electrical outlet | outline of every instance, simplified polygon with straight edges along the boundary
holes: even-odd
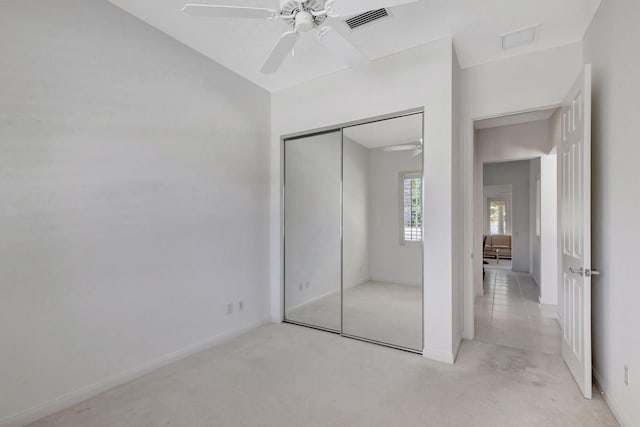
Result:
[[[231,303],[230,302],[227,306],[227,314],[229,315],[233,313],[233,304]]]
[[[306,288],[308,289],[310,285],[310,283],[311,282],[307,281],[305,283],[305,288]]]
[[[629,373],[629,367],[625,365],[624,368],[624,382],[626,386],[629,386],[629,380],[630,382]]]
[[[303,283],[299,283],[299,290],[302,291],[303,289]]]
[[[243,311],[244,307],[244,303],[243,301],[239,301],[238,305],[238,309],[239,311]]]

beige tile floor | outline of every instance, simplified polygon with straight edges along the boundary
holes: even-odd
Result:
[[[553,354],[561,354],[561,332],[557,322],[555,309],[540,306],[538,302],[539,289],[530,275],[500,269],[486,268],[486,274],[484,282],[484,296],[476,298],[475,307],[475,326],[476,340],[488,343],[503,345],[516,348],[538,351]]]

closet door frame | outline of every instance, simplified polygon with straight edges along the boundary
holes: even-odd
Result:
[[[421,246],[421,268],[422,274],[421,293],[422,297],[421,306],[422,315],[421,330],[422,341],[420,350],[395,345],[388,343],[362,337],[355,336],[344,333],[344,308],[343,304],[344,288],[344,261],[343,244],[344,222],[344,129],[351,127],[394,119],[413,115],[422,114],[422,125],[423,145],[427,143],[425,132],[426,113],[424,107],[415,108],[325,127],[280,136],[281,179],[280,198],[280,227],[281,231],[280,242],[281,265],[280,280],[281,302],[282,306],[281,315],[282,322],[332,333],[348,338],[371,343],[412,353],[421,354],[425,344],[424,339],[425,298],[424,267],[424,221],[422,233],[423,239]],[[286,264],[285,253],[286,231],[285,223],[286,171],[286,142],[340,131],[341,139],[340,196],[340,331],[335,330],[288,319],[286,315],[286,300],[285,271]],[[424,216],[424,197],[425,193],[424,176],[424,152],[423,150],[422,172],[422,208]]]

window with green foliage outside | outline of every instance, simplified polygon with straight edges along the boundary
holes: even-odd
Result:
[[[403,213],[403,219],[402,240],[404,243],[415,242],[421,242],[423,237],[422,232],[423,209],[422,190],[422,176],[418,173],[407,173],[402,175]]]

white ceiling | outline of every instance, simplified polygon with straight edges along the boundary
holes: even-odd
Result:
[[[474,124],[475,129],[486,129],[505,126],[520,124],[550,119],[557,108],[549,108],[551,109],[546,109],[523,113],[515,114],[476,121]]]
[[[328,20],[327,24],[332,25],[355,44],[368,58],[373,60],[447,36],[452,34],[461,66],[464,68],[502,58],[563,45],[581,40],[601,0],[420,0],[416,3],[390,9],[393,17],[352,31],[340,20]],[[270,91],[274,91],[293,86],[347,68],[344,64],[325,50],[316,39],[314,32],[304,33],[298,44],[295,57],[289,57],[276,74],[267,76],[260,73],[259,68],[277,40],[289,27],[281,21],[259,20],[193,18],[180,12],[186,0],[108,0],[180,41]],[[503,51],[499,35],[540,23],[539,37],[536,43]],[[194,2],[277,8],[278,0],[198,0]]]
[[[418,142],[423,136],[423,114],[415,114],[407,116],[386,120],[350,127],[344,129],[344,135],[349,138],[368,148],[376,148],[394,145],[398,145]]]

